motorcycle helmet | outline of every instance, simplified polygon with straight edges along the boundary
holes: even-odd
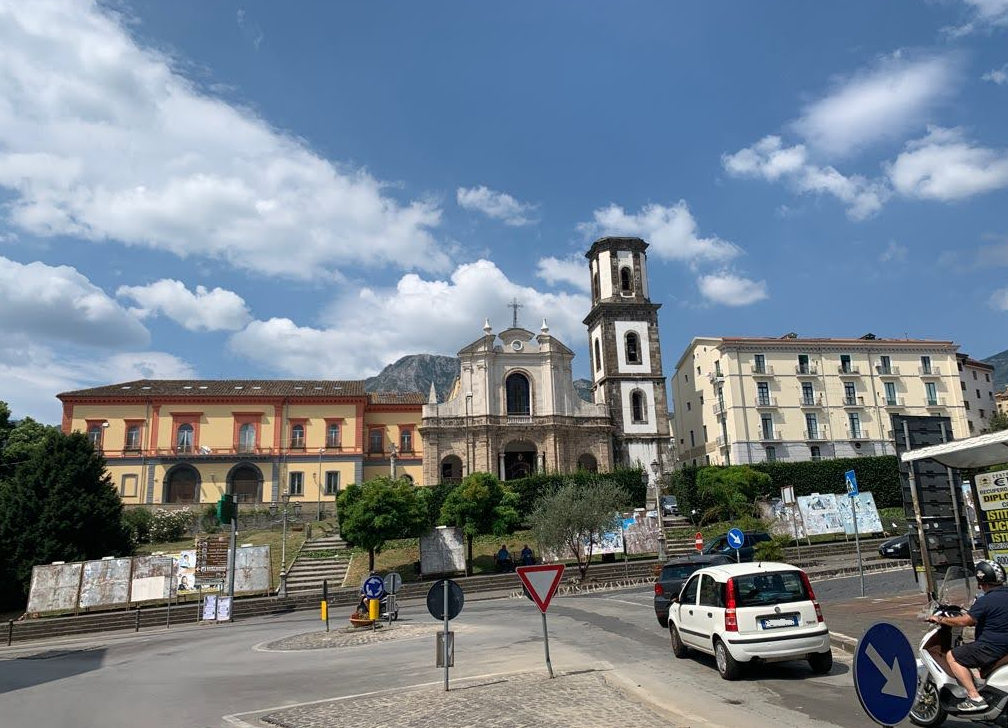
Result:
[[[978,584],[991,584],[1000,585],[1005,583],[1005,572],[1003,567],[998,563],[992,560],[982,560],[976,563],[976,578]]]

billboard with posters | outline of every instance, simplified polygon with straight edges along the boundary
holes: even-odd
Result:
[[[86,608],[125,604],[128,598],[131,576],[131,557],[103,559],[84,562],[79,595],[79,607]]]
[[[82,571],[82,562],[64,564],[38,565],[33,567],[27,611],[31,613],[42,612],[76,610]]]
[[[796,500],[801,513],[806,535],[840,534],[845,532],[840,516],[837,504],[837,497],[833,494],[822,494],[814,493],[808,496],[799,496]]]
[[[194,550],[183,550],[178,554],[175,583],[175,588],[177,592],[183,594],[196,590],[197,585],[196,578],[196,562],[197,552]]]
[[[871,492],[864,492],[853,498],[857,514],[857,531],[862,534],[879,533],[884,531],[882,523]],[[838,510],[844,531],[847,535],[853,535],[855,531],[850,497],[841,494],[836,496]]]
[[[657,553],[660,529],[656,511],[645,511],[645,509],[636,509],[632,512],[622,517],[623,540],[627,554],[636,554]]]
[[[978,517],[988,557],[1002,564],[1008,564],[1008,470],[984,473],[973,476],[976,495],[975,504],[979,506]]]
[[[171,587],[177,560],[171,556],[142,556],[134,557],[130,593],[130,602],[134,603],[168,599],[172,593]]]

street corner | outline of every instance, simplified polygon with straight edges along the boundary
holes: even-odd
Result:
[[[259,725],[286,728],[366,728],[448,725],[454,728],[541,728],[545,726],[608,726],[631,723],[636,728],[668,728],[671,724],[668,716],[609,681],[600,669],[558,673],[556,679],[549,679],[544,671],[532,671],[459,679],[447,693],[440,683],[366,694],[288,708],[259,716]]]
[[[321,631],[306,632],[255,645],[253,649],[259,652],[289,652],[357,647],[419,638],[427,636],[433,637],[442,628],[436,624],[398,624],[394,626],[383,626],[377,629],[346,627],[334,629],[329,632]],[[466,626],[458,625],[454,631],[466,631]]]

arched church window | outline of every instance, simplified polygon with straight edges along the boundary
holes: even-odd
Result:
[[[594,362],[596,372],[601,369],[601,357],[600,342],[597,338],[594,343],[594,355],[595,360]]]
[[[633,288],[632,283],[632,270],[628,267],[624,267],[620,269],[620,282],[621,292],[626,293],[632,293]]]
[[[597,272],[592,275],[592,282],[593,298],[597,300],[600,298],[600,293],[599,276]]]
[[[530,404],[530,386],[528,378],[525,375],[518,372],[514,372],[505,379],[506,401],[507,415],[528,415],[531,413]]]
[[[633,423],[646,423],[646,399],[644,394],[640,389],[631,391],[631,418]]]
[[[627,364],[641,364],[640,341],[638,333],[630,331],[625,335],[625,351]]]

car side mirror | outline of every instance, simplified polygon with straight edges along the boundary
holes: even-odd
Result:
[[[671,599],[671,603],[678,603],[679,601],[678,596],[676,596]]]

